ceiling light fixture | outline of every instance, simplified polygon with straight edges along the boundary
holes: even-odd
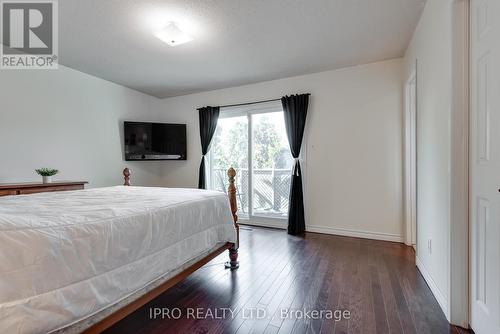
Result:
[[[178,25],[174,22],[169,22],[164,28],[154,33],[154,35],[158,38],[171,46],[175,46],[183,44],[189,42],[193,40],[193,38],[181,30]]]

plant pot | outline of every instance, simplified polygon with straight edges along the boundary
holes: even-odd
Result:
[[[42,176],[43,182],[44,184],[49,183],[53,182],[52,181],[52,176]]]

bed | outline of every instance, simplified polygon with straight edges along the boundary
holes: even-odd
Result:
[[[228,196],[220,192],[190,189],[130,187],[130,171],[125,169],[125,186],[4,197],[0,198],[0,333],[99,333],[157,296],[224,251],[229,249],[230,259],[226,266],[232,269],[238,268],[238,230],[234,181],[235,173],[232,168],[228,172],[230,183]]]

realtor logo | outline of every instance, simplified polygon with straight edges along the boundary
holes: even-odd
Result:
[[[57,69],[57,64],[58,39],[57,14],[57,2],[53,0],[23,1],[6,0],[1,0],[1,25],[2,31],[1,56],[0,69]]]

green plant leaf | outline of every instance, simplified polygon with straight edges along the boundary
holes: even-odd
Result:
[[[35,171],[38,175],[43,176],[52,176],[56,175],[59,171],[57,169],[47,168],[42,168],[38,169],[35,169]]]

